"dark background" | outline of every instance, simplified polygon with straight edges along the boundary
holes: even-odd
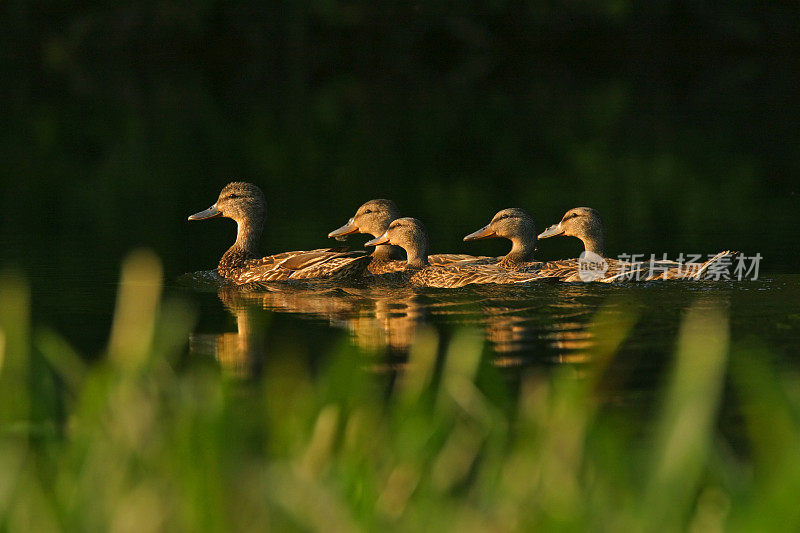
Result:
[[[518,206],[531,211],[541,228],[559,220],[565,209],[585,205],[597,208],[607,221],[609,253],[713,253],[727,248],[763,254],[762,273],[797,272],[800,88],[800,29],[797,2],[637,2],[615,1],[487,2],[220,2],[216,1],[42,2],[5,0],[0,7],[0,121],[1,265],[16,265],[33,278],[45,308],[91,295],[92,281],[112,286],[120,259],[135,246],[151,247],[164,259],[167,277],[212,267],[234,236],[231,221],[188,223],[185,216],[213,204],[221,187],[232,179],[254,181],[266,191],[269,207],[264,253],[326,246],[326,233],[344,223],[361,203],[373,197],[393,197],[404,213],[427,222],[434,252],[504,253],[508,245],[500,242],[461,243],[461,237],[485,224],[501,207]],[[582,247],[575,239],[555,239],[540,243],[540,258],[575,256]],[[55,297],[49,289],[72,279],[86,280],[81,291]]]

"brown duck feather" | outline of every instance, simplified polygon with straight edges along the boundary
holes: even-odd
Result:
[[[217,271],[221,277],[238,284],[243,284],[264,281],[279,281],[303,279],[342,279],[363,274],[368,262],[363,252],[344,252],[340,249],[324,248],[314,250],[285,252],[258,258],[256,252],[261,235],[266,213],[266,202],[262,190],[251,183],[233,182],[223,188],[216,203],[207,209],[191,216],[188,220],[199,220],[220,216],[232,219],[237,222],[237,240],[223,255],[218,264]]]
[[[503,270],[491,265],[462,265],[450,267],[446,266],[432,266],[415,271],[412,269],[406,270],[408,281],[411,285],[435,288],[455,288],[475,284],[521,284],[551,278],[558,279],[555,274],[551,275],[544,271],[534,271],[530,272]]]
[[[280,254],[281,258],[271,261],[264,261],[265,258],[247,261],[240,267],[228,269],[225,277],[240,284],[250,283],[262,281],[267,282],[293,280],[310,280],[315,279],[338,280],[363,275],[369,259],[363,252],[343,252],[320,249],[310,251],[288,252]]]
[[[428,262],[433,266],[445,266],[450,265],[455,266],[475,263],[477,264],[494,258],[481,256],[473,256],[465,254],[434,254],[428,256]],[[405,271],[407,262],[405,260],[393,259],[387,260],[377,259],[372,256],[372,258],[366,270],[371,274],[378,275],[400,272]]]

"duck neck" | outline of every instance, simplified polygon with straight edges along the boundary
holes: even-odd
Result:
[[[430,265],[427,257],[427,253],[420,253],[417,249],[412,251],[407,251],[407,266],[413,268],[422,268]]]
[[[247,219],[244,220],[237,221],[237,237],[236,242],[234,245],[252,255],[257,255],[258,247],[260,241],[263,228],[263,223],[253,224]]]
[[[401,247],[392,245],[384,244],[386,245],[377,245],[371,255],[374,261],[386,261],[400,259],[402,258]],[[382,236],[388,229],[392,221],[399,217],[396,213],[392,212],[387,216],[382,218],[373,225],[370,225],[365,232],[375,238]]]
[[[237,238],[235,242],[225,253],[222,257],[219,264],[219,268],[228,268],[241,266],[246,260],[256,258],[258,246],[261,236],[263,224],[253,224],[248,220],[244,220],[237,220]]]
[[[533,240],[524,238],[517,236],[518,237],[511,238],[512,248],[504,258],[504,262],[512,264],[519,263],[530,262],[534,260],[534,253],[536,249],[536,242],[535,235]]]
[[[407,267],[416,268],[421,268],[429,266],[428,258],[429,242],[427,237],[428,236],[422,233],[415,236],[408,244],[403,246],[403,248],[406,252],[407,262]]]
[[[399,251],[398,247],[390,245],[377,245],[375,249],[371,255],[374,261],[387,261],[395,259],[401,257]]]
[[[604,237],[601,235],[587,235],[580,239],[584,242],[585,251],[594,253],[602,257],[605,257],[605,246]]]

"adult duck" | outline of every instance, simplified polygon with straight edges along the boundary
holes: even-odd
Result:
[[[568,210],[559,222],[549,227],[537,236],[539,240],[559,236],[571,236],[580,239],[585,247],[582,257],[592,257],[599,262],[605,262],[607,270],[597,277],[596,281],[608,282],[621,281],[649,281],[659,279],[694,280],[705,279],[712,269],[729,265],[738,252],[726,251],[720,252],[707,261],[701,263],[685,262],[681,263],[665,259],[652,261],[630,262],[607,258],[605,254],[605,226],[598,211],[588,207],[579,207]],[[575,275],[567,281],[579,281]]]
[[[360,233],[371,235],[374,239],[382,236],[388,229],[391,223],[400,217],[400,212],[393,200],[383,199],[373,199],[361,205],[347,223],[337,229],[330,232],[327,237],[343,240],[349,235]],[[403,271],[406,266],[401,247],[387,244],[376,245],[367,268],[371,274],[382,274]],[[465,254],[433,254],[428,256],[428,261],[430,265],[438,266],[465,261],[473,261],[486,258],[478,257]]]
[[[232,182],[225,186],[213,206],[187,217],[190,221],[221,217],[230,218],[237,223],[237,240],[222,256],[217,267],[217,272],[221,277],[238,284],[289,280],[340,279],[360,276],[367,266],[368,258],[363,252],[344,252],[326,248],[307,251],[291,251],[259,258],[258,249],[266,216],[266,199],[261,189],[252,183],[242,182]]]
[[[479,264],[466,262],[458,262],[447,265],[434,265],[430,263],[428,254],[429,244],[428,236],[424,226],[419,220],[412,218],[400,218],[391,222],[386,232],[382,235],[365,243],[366,246],[392,245],[404,248],[407,258],[403,273],[405,281],[414,286],[441,288],[451,288],[474,284],[509,284],[526,283],[539,278],[535,275],[508,270],[496,265]]]

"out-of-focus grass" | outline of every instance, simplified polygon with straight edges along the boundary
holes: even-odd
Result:
[[[326,370],[313,374],[291,358],[268,360],[263,377],[247,391],[206,364],[175,370],[193,323],[192,312],[180,302],[160,300],[161,268],[155,256],[137,252],[124,263],[117,307],[106,358],[89,366],[53,331],[31,328],[27,286],[18,275],[6,274],[0,282],[0,524],[11,531],[96,530],[133,531],[246,529],[319,530],[634,530],[796,529],[800,524],[800,509],[795,502],[800,484],[799,396],[771,370],[758,346],[730,348],[725,311],[707,304],[688,309],[660,411],[646,437],[603,413],[602,384],[610,362],[637,317],[604,310],[595,318],[596,344],[591,363],[578,378],[567,365],[546,375],[529,375],[514,400],[487,362],[482,338],[466,330],[449,341],[443,362],[436,361],[440,341],[432,330],[422,330],[412,348],[407,367],[387,397],[382,379],[364,370],[355,348],[344,347],[329,355]],[[741,403],[749,452],[734,455],[715,425],[728,368],[732,394]]]

